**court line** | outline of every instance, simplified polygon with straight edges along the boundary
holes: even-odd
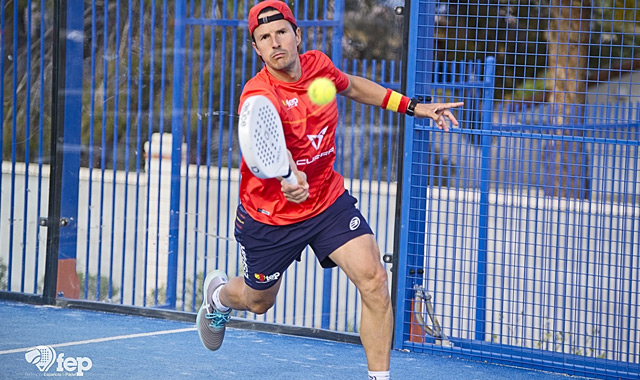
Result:
[[[43,345],[54,348],[87,344],[106,342],[117,340],[130,339],[153,336],[196,331],[196,327],[191,327],[179,329],[165,330],[153,332],[124,335],[78,341],[77,341],[47,345]],[[36,346],[31,346],[26,348],[22,348],[0,351],[0,355],[24,352],[26,352],[34,348]]]

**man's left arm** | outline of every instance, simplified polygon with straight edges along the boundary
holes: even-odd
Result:
[[[390,109],[397,112],[406,113],[407,105],[402,103],[409,101],[407,98],[376,83],[363,77],[346,74],[349,80],[349,85],[340,94],[360,103],[375,106],[380,106],[386,109]],[[450,110],[452,108],[460,107],[465,104],[461,102],[453,103],[421,103],[415,104],[415,108],[411,110],[414,117],[421,118],[430,118],[435,121],[438,128],[448,131],[448,126],[445,119],[449,119],[456,127],[459,123]],[[396,108],[395,99],[399,99],[400,106]]]

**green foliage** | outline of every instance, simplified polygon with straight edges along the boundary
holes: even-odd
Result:
[[[436,16],[436,52],[438,60],[451,61],[485,60],[486,56],[496,56],[496,99],[530,100],[542,92],[536,91],[552,81],[543,81],[549,75],[545,72],[547,63],[547,33],[553,6],[549,0],[495,0],[489,1],[469,0],[465,1],[442,3]],[[624,59],[636,57],[640,54],[640,28],[636,25],[640,19],[640,12],[636,6],[636,0],[593,0],[590,37],[589,67],[595,69],[606,69],[612,67],[619,67]],[[593,75],[597,75],[597,70],[593,70]]]
[[[637,0],[594,0],[592,22],[592,43],[590,67],[596,69],[618,68],[621,60],[640,57],[640,11],[637,7]]]
[[[147,306],[149,305],[158,306],[166,304],[166,286],[162,286],[158,288],[153,288],[148,290],[145,301]]]
[[[487,56],[495,56],[496,63],[495,97],[499,99],[509,96],[512,90],[520,85],[524,78],[535,78],[544,67],[546,58],[546,46],[544,38],[548,20],[548,10],[535,2],[519,1],[512,4],[507,0],[501,1],[495,0],[488,2],[476,0],[463,1],[439,6],[435,21],[436,31],[435,49],[437,59],[443,61],[485,61]]]
[[[581,335],[565,331],[556,331],[549,328],[550,323],[548,320],[546,329],[536,329],[540,335],[536,341],[535,337],[521,337],[523,342],[528,342],[533,342],[532,348],[549,351],[568,353],[575,355],[602,358],[606,358],[606,351],[599,351],[596,347],[597,343],[593,341],[600,336],[600,329],[594,326],[591,331]],[[513,337],[519,335],[518,331],[526,331],[528,326],[523,326],[523,320],[524,312],[520,312],[515,322],[511,323],[505,320],[502,314],[498,315],[498,319],[507,333],[503,336],[498,334],[491,334],[491,341],[494,343],[504,343],[502,339],[514,339],[513,343],[517,345],[522,344],[521,340]],[[529,345],[527,343],[523,343],[525,347]]]
[[[84,30],[81,159],[84,166],[100,166],[134,169],[138,158],[143,166],[143,145],[151,132],[170,130],[172,113],[174,61],[174,4],[147,0],[122,3],[86,0]],[[550,18],[550,0],[467,0],[454,2],[440,2],[437,7],[434,45],[438,60],[447,61],[483,60],[490,55],[496,57],[496,99],[527,99],[540,93],[546,77],[547,45],[546,34]],[[219,161],[221,165],[228,165],[238,158],[226,153],[228,140],[234,147],[238,144],[228,130],[235,122],[235,109],[243,84],[261,65],[252,52],[250,37],[243,28],[189,25],[185,35],[184,110],[183,115],[191,145],[188,161]],[[23,1],[8,3],[4,10],[4,86],[2,159],[35,160],[40,147],[47,162],[50,142],[53,33],[53,0],[46,0],[42,11],[40,3]],[[343,57],[347,59],[400,60],[403,48],[403,17],[396,15],[388,3],[372,0],[345,1],[343,41]],[[602,69],[619,67],[622,60],[638,56],[640,11],[635,0],[592,0],[590,68]],[[205,0],[202,5],[188,10],[192,18],[242,19],[246,13],[245,3]],[[321,37],[330,37],[333,32],[304,27],[303,35],[308,47]],[[296,17],[307,19],[323,18],[319,11],[298,4]],[[196,136],[211,136],[211,142],[201,137],[201,146],[195,146]],[[21,20],[13,20],[15,5]],[[129,164],[125,167],[124,154],[129,154]],[[332,4],[329,0],[327,7],[332,18]],[[120,157],[114,160],[114,145]],[[222,140],[226,146],[216,146]]]
[[[343,36],[343,58],[348,60],[357,59],[371,59],[398,61],[402,60],[403,40],[403,30],[404,18],[395,14],[393,8],[384,5],[377,1],[367,0],[345,1],[344,29]]]
[[[41,112],[42,109],[51,110],[51,75],[52,33],[47,34],[43,45],[40,36],[40,26],[42,18],[39,6],[31,5],[31,18],[27,17],[27,6],[30,2],[24,1],[9,2],[3,10],[5,23],[2,35],[4,46],[3,65],[4,69],[3,76],[4,94],[2,129],[3,136],[2,159],[7,160],[14,154],[20,162],[36,156],[41,138],[43,151],[48,155],[50,134],[50,112]],[[30,22],[31,30],[31,50],[27,46],[27,28]],[[23,16],[17,24],[13,18],[14,6],[18,7],[17,14]],[[49,11],[53,2],[49,0],[45,3]],[[41,70],[46,82],[41,84]],[[39,123],[42,116],[43,129],[39,129]],[[44,47],[44,57],[41,57],[41,46]],[[30,62],[26,59],[30,54]],[[46,23],[52,20],[42,20]],[[39,96],[43,92],[43,99]],[[13,45],[16,38],[17,44]]]
[[[97,294],[98,284],[98,276],[89,274],[87,282],[87,291],[88,299],[104,302],[115,302],[119,300],[121,295],[119,293],[119,287],[115,286],[112,286],[112,298],[109,298],[109,277],[100,275],[100,292],[99,299]],[[77,272],[80,282],[80,296],[84,298],[85,288],[85,277],[83,272]]]
[[[6,264],[5,263],[3,258],[0,258],[0,289],[5,290],[7,289],[7,283],[8,273],[7,275],[8,268]]]
[[[640,22],[640,8],[637,7],[637,0],[594,0],[594,10],[599,17],[594,17],[595,21],[600,23],[602,32],[617,34],[628,33],[633,34],[638,33],[636,23]]]
[[[512,99],[531,99],[537,102],[542,102],[546,90],[547,78],[547,71],[543,71],[538,74],[538,77],[534,78],[527,78],[519,85],[515,88],[511,96]]]
[[[185,281],[184,298],[180,288],[177,295],[177,308],[186,311],[197,311],[202,302],[204,275],[201,271],[197,274],[195,292],[194,294],[193,281],[190,277]],[[157,306],[166,304],[166,286],[164,285],[156,289],[157,288],[148,289],[146,296],[146,304]],[[195,303],[193,302],[194,298],[195,294]]]

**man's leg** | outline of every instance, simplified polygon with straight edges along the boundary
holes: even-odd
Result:
[[[201,342],[208,350],[218,350],[223,341],[227,323],[230,319],[231,309],[240,310],[248,310],[260,314],[264,313],[274,304],[280,284],[280,278],[270,288],[263,290],[255,290],[246,285],[243,277],[235,277],[228,281],[225,273],[215,269],[207,275],[204,285],[204,294],[203,303],[197,315],[196,324]]]
[[[307,245],[308,231],[294,227],[266,225],[252,219],[243,206],[239,205],[237,211],[234,235],[240,246],[244,276],[236,277],[229,280],[224,272],[217,270],[208,273],[205,279],[203,304],[198,313],[196,321],[200,338],[206,348],[216,350],[220,347],[224,338],[226,324],[230,319],[231,310],[245,310],[260,314],[267,312],[275,302],[284,272],[301,254],[302,249]]]
[[[393,327],[393,317],[391,301],[388,286],[387,274],[381,263],[379,250],[373,235],[367,234],[355,238],[346,243],[336,250],[329,256],[347,275],[360,291],[362,302],[362,309],[360,335],[367,359],[369,371],[389,371],[389,366]]]
[[[279,278],[273,286],[264,290],[256,290],[249,287],[245,282],[243,277],[239,276],[231,279],[221,288],[219,296],[221,304],[234,310],[246,310],[258,314],[262,314],[269,310],[275,302],[282,278]]]

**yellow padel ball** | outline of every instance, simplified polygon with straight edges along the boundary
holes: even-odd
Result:
[[[309,99],[316,105],[324,105],[334,100],[337,92],[336,88],[333,82],[330,79],[322,77],[324,78],[318,78],[312,81],[307,90]]]

